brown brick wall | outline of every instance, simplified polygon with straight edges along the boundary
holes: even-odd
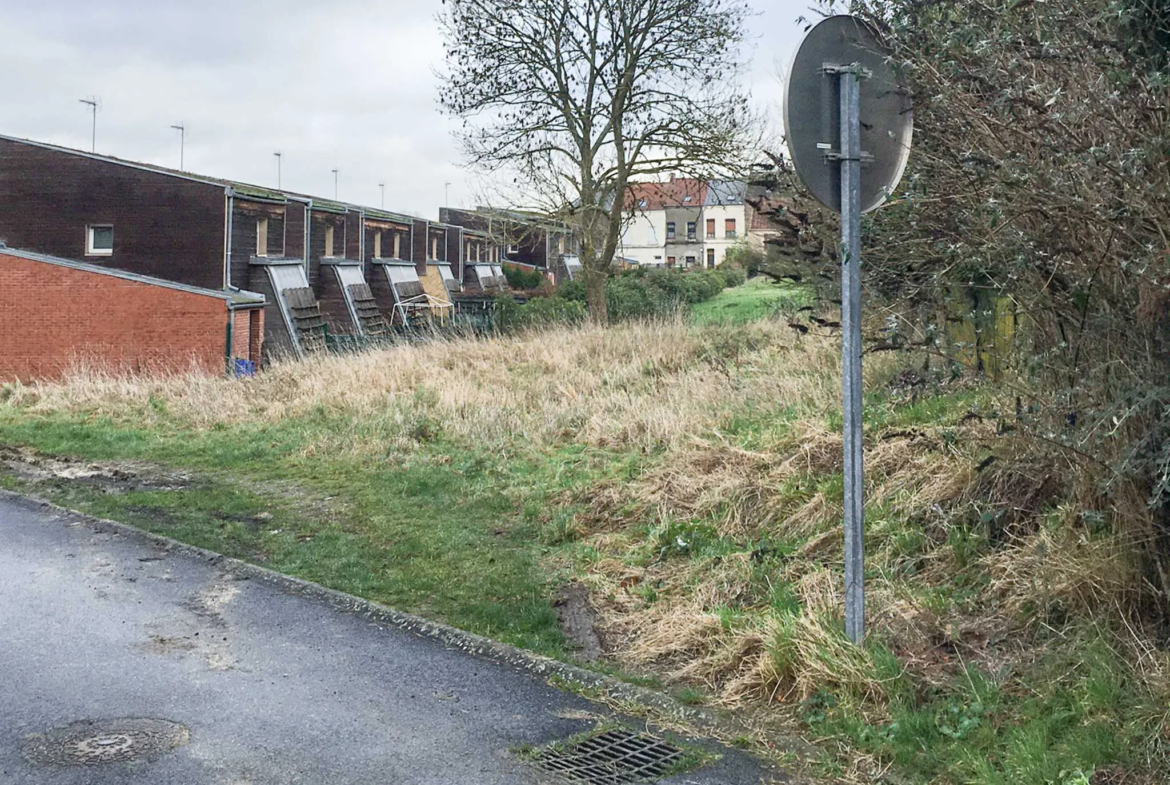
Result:
[[[210,374],[223,374],[229,312],[226,301],[218,298],[14,256],[0,251],[0,352],[0,380],[55,378],[77,361],[92,361],[119,369],[189,369],[192,364]],[[238,357],[249,357],[249,318],[245,312],[237,312],[233,341]]]
[[[208,288],[224,286],[225,187],[19,142],[0,139],[0,240],[9,246]],[[113,255],[86,257],[87,225],[108,224],[114,227]]]

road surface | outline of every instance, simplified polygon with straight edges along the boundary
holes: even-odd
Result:
[[[591,729],[604,708],[551,687],[531,674],[368,619],[269,581],[249,578],[229,566],[30,501],[0,496],[0,783],[71,785],[140,784],[224,785],[363,784],[482,785],[550,782],[549,777],[515,753],[525,745],[541,745]],[[753,760],[735,750],[723,750],[719,762],[663,782],[711,785],[753,785],[767,780]],[[76,722],[157,719],[182,732],[151,757],[132,757],[150,747],[118,725],[85,725],[94,731],[80,742]],[[61,744],[82,766],[47,763]],[[71,727],[69,740],[51,731]]]

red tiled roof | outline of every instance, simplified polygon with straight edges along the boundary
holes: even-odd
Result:
[[[692,178],[675,178],[668,182],[656,183],[632,183],[627,190],[625,204],[628,209],[639,208],[645,210],[655,210],[684,207],[702,207],[705,203],[708,185],[705,181]]]

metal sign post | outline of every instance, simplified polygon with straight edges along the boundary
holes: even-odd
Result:
[[[863,75],[861,67],[855,65],[838,69],[840,100],[841,251],[843,416],[844,480],[844,550],[846,635],[856,644],[863,642],[865,631],[864,560],[864,513],[863,480],[861,290],[860,281],[861,228],[861,206],[860,79]]]
[[[857,645],[863,642],[865,634],[861,291],[860,280],[861,214],[879,206],[899,182],[908,158],[912,133],[911,107],[908,94],[898,85],[885,52],[871,28],[852,16],[833,16],[813,27],[797,50],[786,86],[784,114],[786,137],[795,170],[814,197],[841,215],[842,366],[843,388],[845,624],[847,636]]]

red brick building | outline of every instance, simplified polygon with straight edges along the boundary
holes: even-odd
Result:
[[[93,363],[116,370],[162,370],[185,371],[195,368],[210,374],[222,374],[233,368],[237,359],[259,363],[264,332],[264,297],[248,291],[205,289],[114,269],[7,248],[0,246],[0,381],[58,378],[75,362]]]

